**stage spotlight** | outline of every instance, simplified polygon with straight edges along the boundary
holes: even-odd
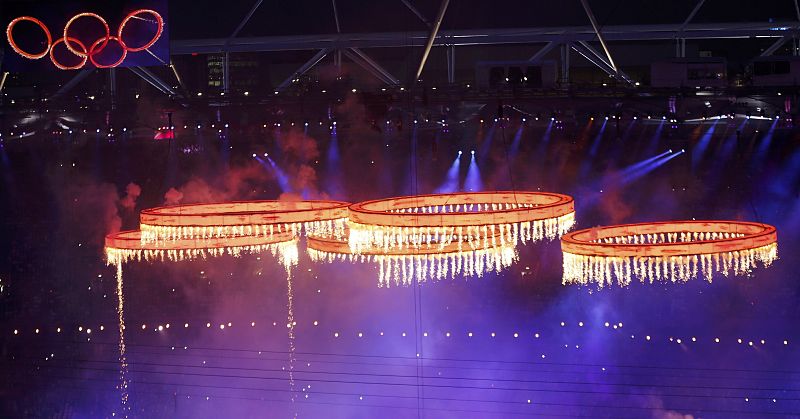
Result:
[[[263,155],[264,157],[268,157],[269,156],[268,153],[264,153]]]
[[[458,152],[459,157],[461,154],[462,156],[462,152],[460,149]]]
[[[672,149],[669,149],[668,152],[671,153],[673,152]]]
[[[475,156],[473,155],[475,155],[475,151],[473,150],[471,150],[471,155]]]
[[[522,118],[522,121],[523,123],[526,122],[526,118]]]

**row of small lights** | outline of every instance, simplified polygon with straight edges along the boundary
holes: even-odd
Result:
[[[208,322],[204,324],[206,328],[218,327],[220,331],[233,327],[232,322],[224,323],[220,323],[218,326]],[[170,323],[156,325],[152,330],[155,332],[163,332],[171,327]],[[604,326],[616,330],[620,329],[624,326],[622,322],[614,324],[605,321]],[[92,333],[92,329],[78,326],[77,331],[89,335]],[[757,342],[762,345],[766,345],[766,340],[762,339],[755,342],[751,340],[746,342],[748,346],[754,346]],[[685,343],[683,339],[670,336],[667,340],[679,344]],[[737,337],[736,342],[739,344],[745,344],[745,340]],[[446,338],[455,335],[448,331],[443,333]],[[475,337],[474,332],[468,331],[465,336],[470,337]],[[522,335],[518,332],[514,332],[512,336],[517,339]],[[40,334],[43,329],[38,328],[34,329],[34,334]],[[339,332],[335,331],[331,335],[336,338],[341,336]],[[650,335],[646,335],[644,340],[649,341],[654,340]],[[361,338],[366,335],[362,332],[357,332],[356,336]],[[20,335],[19,329],[13,329],[13,335]],[[531,336],[538,339],[542,336],[537,332]],[[694,343],[699,340],[693,336],[688,340]],[[141,324],[141,330],[147,330],[147,324]],[[714,343],[720,343],[721,339],[717,337],[713,339]],[[489,335],[494,338],[498,336],[496,332],[491,332]],[[312,321],[312,326],[319,326],[319,321]],[[426,331],[421,335],[424,337],[429,337],[430,333]],[[402,337],[408,337],[408,332],[401,332]],[[578,322],[578,327],[584,327],[584,322]],[[789,340],[783,340],[783,345],[789,345]],[[254,321],[250,323],[251,328],[256,326],[256,322]],[[55,332],[62,333],[62,328],[58,327]],[[559,326],[564,327],[568,325],[564,322],[561,322]],[[184,323],[183,328],[189,328],[189,323]],[[381,331],[378,336],[385,336],[385,332]],[[99,330],[104,331],[105,327],[100,325]],[[273,322],[272,326],[278,326],[278,322]],[[631,339],[635,339],[635,335],[630,335]],[[293,322],[292,326],[296,326],[297,322]],[[291,325],[287,324],[287,328]],[[579,348],[578,344],[575,348]]]
[[[282,127],[282,123],[278,122],[262,124],[263,129],[269,126],[278,127]],[[679,121],[674,118],[668,118],[662,115],[661,119],[670,123],[678,123]],[[175,130],[176,126],[161,126],[157,129],[161,131],[170,130]],[[720,115],[712,118],[725,119],[734,119],[735,115]],[[615,119],[623,120],[622,116],[614,115],[603,117],[604,120]],[[507,117],[503,118],[493,118],[492,122],[505,121],[510,122],[512,118]],[[548,120],[558,123],[562,123],[563,121],[552,116]],[[781,118],[778,114],[773,118],[765,117],[762,119],[771,120],[776,120]],[[110,127],[107,132],[107,136],[112,136],[114,129]],[[332,129],[338,124],[334,120],[328,128]],[[529,118],[523,116],[520,121],[525,124]],[[203,129],[203,124],[196,124],[195,129]],[[219,124],[224,128],[229,128],[229,123]],[[444,118],[440,122],[446,127],[448,124]],[[304,122],[302,126],[306,127],[310,126],[310,122]],[[535,117],[531,118],[535,121],[546,118]],[[182,129],[189,129],[190,125],[184,124]],[[217,124],[212,123],[209,128],[216,128]],[[75,130],[69,129],[67,134],[73,134]],[[639,120],[638,116],[634,115],[631,120]],[[645,119],[652,120],[652,115],[647,115]],[[479,119],[480,124],[485,124],[485,119]],[[101,133],[101,128],[96,128],[95,133]],[[392,120],[385,120],[386,125],[391,124]],[[127,127],[123,127],[121,132],[127,132]],[[22,131],[21,136],[25,136],[29,133]],[[589,120],[594,121],[595,117],[590,115]],[[413,123],[418,124],[419,120],[414,118]],[[324,122],[319,120],[318,125],[323,126]],[[293,127],[297,123],[291,122],[288,124]],[[711,118],[704,116],[700,119],[706,120]],[[82,129],[82,133],[87,133],[88,129]],[[423,122],[431,122],[426,117]],[[10,136],[14,136],[15,132],[9,132]],[[747,115],[745,119],[751,119],[751,116]],[[4,135],[0,132],[0,139]],[[61,134],[64,132],[60,131],[57,133]],[[222,132],[220,128],[219,132]]]

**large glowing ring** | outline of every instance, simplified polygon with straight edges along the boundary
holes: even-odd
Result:
[[[95,67],[100,68],[110,68],[115,67],[121,64],[125,59],[127,55],[127,51],[124,45],[120,42],[119,38],[110,35],[109,39],[115,41],[116,41],[120,44],[122,52],[121,56],[119,60],[112,64],[106,65],[100,64],[95,61],[95,55],[100,51],[96,51],[96,49],[101,42],[104,41],[103,38],[97,40],[90,46],[88,55],[90,60]]]
[[[15,52],[28,59],[39,59],[47,55],[53,45],[52,37],[48,28],[42,21],[33,17],[23,16],[12,20],[7,27],[6,33],[9,44]],[[21,49],[14,40],[12,36],[12,31],[15,25],[21,21],[29,21],[35,23],[42,29],[46,36],[47,40],[47,47],[40,53],[29,53]]]
[[[63,33],[63,38],[65,41],[65,45],[70,51],[79,56],[83,56],[87,54],[86,52],[81,53],[81,52],[73,48],[69,40],[74,38],[68,36],[68,31],[71,24],[76,20],[82,17],[92,17],[98,19],[104,27],[106,34],[104,38],[102,37],[98,39],[102,41],[102,45],[96,48],[90,47],[88,55],[90,55],[99,53],[104,49],[111,38],[110,28],[104,18],[95,13],[85,12],[74,15],[65,25]],[[92,45],[98,44],[95,41]]]
[[[67,66],[60,63],[55,59],[54,52],[55,48],[59,43],[64,42],[64,38],[58,38],[52,45],[50,49],[50,58],[53,64],[58,68],[62,70],[73,70],[82,68],[86,63],[88,59],[88,55],[84,54],[81,58],[83,59],[79,64],[72,66]],[[74,42],[82,48],[84,52],[88,52],[85,46],[80,40],[73,38],[69,39]]]
[[[731,271],[736,275],[747,274],[760,262],[768,267],[777,257],[777,233],[775,227],[761,223],[737,221],[673,221],[600,227],[572,232],[563,236],[561,242],[564,259],[563,284],[584,284],[595,283],[600,287],[611,284],[615,281],[622,286],[629,285],[632,277],[638,277],[642,283],[666,280],[674,282],[696,278],[699,271],[710,283],[714,272],[720,272],[727,276]]]
[[[493,192],[458,193],[412,196],[375,200],[358,203],[350,206],[350,246],[354,254],[373,247],[381,247],[387,250],[393,247],[445,246],[452,241],[472,243],[499,239],[499,244],[533,241],[560,236],[570,229],[574,222],[574,201],[572,197],[560,194],[543,192]]]
[[[145,50],[155,44],[161,36],[163,31],[164,23],[162,16],[154,10],[148,9],[139,9],[128,14],[122,21],[119,27],[117,36],[124,48],[132,52],[137,52]],[[140,47],[130,47],[124,42],[122,33],[125,26],[129,20],[140,14],[150,14],[156,19],[157,25],[157,29],[156,33],[152,39]]]
[[[289,231],[296,235],[304,229],[308,235],[313,235],[343,237],[349,204],[344,202],[319,200],[303,201],[242,201],[181,205],[146,209],[139,214],[143,240],[170,240],[186,238],[204,238],[269,235]]]
[[[451,242],[440,249],[431,247],[404,249],[395,248],[385,251],[381,248],[364,249],[357,255],[353,254],[347,241],[333,238],[307,237],[307,251],[312,261],[332,262],[338,260],[378,263],[379,269],[378,283],[379,287],[403,284],[408,285],[414,282],[424,282],[430,279],[439,280],[458,276],[469,277],[480,276],[491,271],[499,272],[514,263],[519,257],[514,246],[493,246],[487,243],[474,249],[462,247],[462,243]]]
[[[106,260],[109,265],[114,265],[132,261],[146,260],[144,261],[158,260],[181,261],[227,254],[235,256],[245,253],[258,253],[270,250],[274,252],[284,245],[296,246],[296,242],[291,234],[287,232],[276,234],[270,237],[243,236],[205,240],[195,239],[185,239],[152,243],[142,243],[141,231],[124,231],[107,235],[105,239],[105,246]]]

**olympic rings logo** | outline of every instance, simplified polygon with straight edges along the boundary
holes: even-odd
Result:
[[[116,67],[123,63],[129,52],[135,52],[146,51],[153,55],[148,49],[160,39],[164,28],[164,20],[158,12],[150,9],[139,9],[130,13],[122,20],[116,33],[112,36],[109,26],[104,18],[95,13],[87,12],[77,14],[68,20],[63,31],[63,36],[58,38],[54,42],[48,27],[40,20],[34,17],[26,16],[18,17],[12,20],[7,27],[6,33],[9,44],[15,52],[28,59],[37,60],[49,55],[50,59],[55,66],[62,70],[73,70],[83,68],[89,60],[96,68],[109,68]],[[15,26],[22,21],[32,22],[37,25],[43,32],[47,40],[47,44],[43,51],[25,52],[13,38],[12,33]],[[140,46],[129,45],[123,38],[125,27],[132,19],[154,21],[157,25],[156,31],[152,39]],[[93,18],[100,22],[106,35],[87,45],[75,37],[69,35],[69,31],[75,21],[87,18]],[[117,43],[121,48],[122,53],[119,59],[112,63],[99,63],[96,58],[112,41]],[[54,53],[56,46],[63,43],[68,51],[81,59],[80,63],[73,65],[66,65],[60,62],[55,58]],[[153,19],[146,19],[140,15],[148,15]]]

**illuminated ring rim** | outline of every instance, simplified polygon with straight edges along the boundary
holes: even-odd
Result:
[[[722,253],[754,249],[772,244],[777,242],[777,231],[774,226],[756,222],[728,220],[685,220],[627,224],[597,227],[569,232],[561,237],[562,252],[580,256],[609,257],[644,257],[685,256]],[[743,233],[746,236],[723,239],[670,243],[641,244],[599,243],[587,240],[582,236],[608,233],[601,236],[597,235],[594,239],[639,234],[652,234],[694,232]],[[699,226],[694,230],[682,229],[678,226]],[[703,229],[702,226],[710,227],[717,226],[718,230]],[[726,226],[732,230],[724,230],[721,226]]]
[[[34,60],[41,59],[49,53],[53,45],[53,42],[51,34],[47,26],[39,19],[29,16],[21,16],[12,20],[7,27],[6,32],[9,44],[15,52],[26,58]],[[23,50],[17,45],[12,36],[12,31],[14,26],[21,21],[29,21],[35,23],[44,31],[47,39],[47,47],[41,54],[32,54]]]
[[[130,52],[139,52],[147,49],[156,43],[162,37],[164,26],[164,21],[162,16],[154,10],[150,9],[139,9],[128,14],[121,22],[117,32],[117,36],[124,48]],[[157,21],[158,25],[158,29],[152,40],[147,43],[143,46],[134,48],[128,46],[124,41],[122,35],[123,30],[128,21],[136,15],[146,13],[153,15]]]
[[[574,198],[568,195],[550,192],[530,191],[488,191],[484,192],[471,192],[404,196],[359,202],[350,206],[350,221],[358,224],[393,227],[456,227],[507,224],[557,218],[574,212]],[[495,196],[503,199],[491,203],[507,204],[520,203],[520,198],[531,197],[541,197],[556,198],[555,202],[546,203],[534,207],[454,213],[392,213],[385,210],[374,210],[367,207],[378,205],[393,205],[408,203],[416,207],[431,205],[457,205],[481,203],[488,203],[484,201],[468,201],[469,197]],[[462,198],[457,202],[427,203],[413,202],[426,199],[437,200],[445,198]],[[406,208],[409,206],[403,205],[396,208]]]
[[[124,45],[120,42],[118,38],[114,36],[110,36],[109,39],[112,40],[117,41],[120,45],[122,49],[122,55],[118,61],[110,65],[100,64],[96,62],[94,57],[100,52],[94,52],[94,48],[96,48],[98,43],[102,40],[102,38],[97,40],[90,46],[88,55],[89,59],[93,65],[97,68],[113,68],[119,66],[126,59],[127,55],[127,51]],[[101,52],[105,47],[105,46],[100,49]]]
[[[82,62],[80,64],[73,66],[67,66],[60,63],[55,59],[53,52],[56,45],[60,42],[64,42],[63,38],[58,38],[53,43],[51,47],[49,52],[51,61],[56,67],[62,70],[74,70],[82,68],[87,63],[88,59],[88,54],[83,56],[78,58],[82,58]],[[85,45],[79,40],[75,38],[71,38],[74,41],[84,49],[84,51],[87,51]]]
[[[105,38],[98,38],[98,40],[104,40],[103,45],[96,51],[92,52],[93,48],[90,47],[89,51],[86,55],[98,54],[106,47],[111,37],[110,29],[106,20],[101,16],[95,13],[89,12],[85,12],[77,14],[68,20],[68,21],[65,25],[63,33],[63,38],[65,41],[65,46],[72,52],[77,55],[83,57],[82,53],[73,49],[68,40],[68,30],[71,24],[76,20],[82,17],[93,17],[99,20],[105,28],[106,34]],[[94,41],[93,46],[98,42]]]
[[[450,242],[441,248],[437,245],[431,246],[412,247],[404,248],[386,248],[375,246],[369,249],[365,249],[359,253],[353,253],[347,240],[344,241],[333,238],[310,236],[307,239],[307,248],[315,251],[336,254],[359,256],[414,256],[463,253],[478,251],[505,248],[514,248],[515,246],[503,245],[499,243],[492,245],[491,240],[484,243],[480,241],[476,241],[479,245],[473,249],[470,245],[464,242]]]
[[[141,230],[128,230],[106,235],[104,242],[104,250],[161,251],[202,250],[222,249],[226,248],[268,245],[293,241],[294,238],[290,232],[276,233],[270,236],[243,236],[220,238],[196,239],[179,239],[167,241],[147,242],[141,241]]]
[[[145,227],[223,227],[249,225],[273,225],[291,223],[300,223],[347,218],[349,214],[348,208],[352,203],[340,201],[324,200],[283,201],[277,200],[256,200],[252,201],[233,201],[210,203],[204,203],[157,207],[144,210],[140,212],[140,224]],[[247,205],[272,204],[288,207],[292,205],[321,205],[320,207],[304,208],[279,208],[271,210],[219,211],[184,213],[180,212],[185,209],[210,208],[217,206],[226,206],[239,204]],[[321,212],[325,213],[316,217],[312,214]],[[221,224],[219,217],[223,217]],[[186,223],[180,219],[187,219]]]

